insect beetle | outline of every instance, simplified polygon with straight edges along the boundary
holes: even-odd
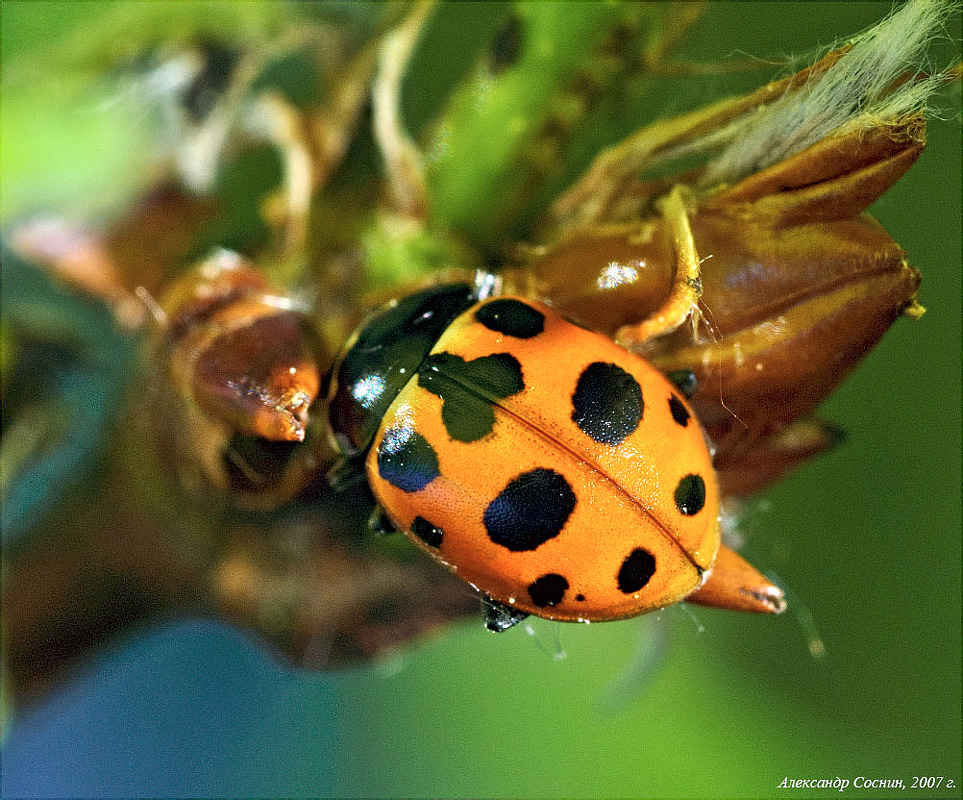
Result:
[[[781,591],[720,542],[718,491],[707,441],[681,390],[647,362],[604,337],[571,323],[548,306],[517,296],[486,296],[484,275],[475,285],[443,284],[395,301],[379,311],[354,335],[337,364],[329,398],[330,427],[342,455],[362,460],[371,489],[393,526],[486,596],[486,627],[499,632],[531,614],[553,619],[584,622],[625,618],[673,604],[705,587],[713,605],[777,613],[785,607]]]

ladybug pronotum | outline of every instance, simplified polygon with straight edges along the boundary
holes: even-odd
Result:
[[[647,362],[604,337],[571,323],[550,307],[521,297],[480,298],[474,286],[451,284],[431,288],[392,303],[375,314],[350,340],[334,374],[329,399],[331,430],[344,457],[362,460],[372,493],[393,526],[485,596],[489,629],[502,631],[529,614],[566,621],[615,620],[658,609],[690,597],[712,605],[761,611],[781,611],[782,594],[737,555],[720,544],[718,491],[708,444],[681,390]]]

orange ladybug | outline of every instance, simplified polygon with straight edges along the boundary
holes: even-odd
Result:
[[[389,304],[365,323],[349,342],[335,370],[329,395],[329,424],[341,454],[363,466],[374,496],[392,525],[484,595],[488,628],[506,630],[528,615],[582,622],[620,619],[662,608],[687,598],[718,606],[770,612],[782,610],[782,593],[732,551],[720,545],[719,498],[710,448],[682,390],[645,361],[603,336],[573,324],[546,305],[516,296],[493,296],[466,283],[437,286]]]

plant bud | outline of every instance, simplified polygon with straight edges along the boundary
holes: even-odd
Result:
[[[173,286],[162,304],[168,317],[160,345],[169,352],[171,377],[207,412],[239,432],[275,441],[303,441],[309,408],[318,393],[320,378],[303,317],[289,298],[274,290],[262,275],[225,252],[187,274]]]
[[[787,427],[807,417],[845,377],[902,313],[917,317],[922,310],[915,302],[921,277],[883,228],[863,211],[904,173],[923,149],[923,121],[921,116],[912,114],[897,122],[832,136],[731,186],[694,194],[689,218],[694,246],[701,260],[701,326],[695,338],[689,325],[637,347],[663,371],[692,370],[700,385],[692,400],[702,424],[717,448],[716,462],[728,491],[742,492],[760,489],[796,462],[828,446],[826,436],[795,438]],[[584,228],[537,250],[524,269],[507,278],[534,288],[564,313],[619,340],[626,329],[658,309],[672,290],[676,267],[672,233],[662,216],[652,215],[634,222],[604,223]],[[776,466],[761,468],[758,479],[747,475],[748,466],[766,461],[753,451],[763,454],[781,453]]]
[[[309,434],[309,409],[319,391],[322,370],[325,366],[317,340],[294,301],[270,285],[260,272],[231,253],[221,252],[176,280],[154,313],[159,319],[152,338],[150,366],[158,451],[189,489],[228,491],[241,506],[261,508],[272,507],[295,494],[322,460],[323,437]]]

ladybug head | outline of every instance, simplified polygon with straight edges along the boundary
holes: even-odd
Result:
[[[475,289],[467,284],[459,283],[436,286],[392,302],[377,310],[351,337],[335,368],[328,397],[330,428],[338,448],[344,456],[354,456],[366,450],[370,444],[384,415],[394,399],[416,371],[450,322],[476,300]]]

